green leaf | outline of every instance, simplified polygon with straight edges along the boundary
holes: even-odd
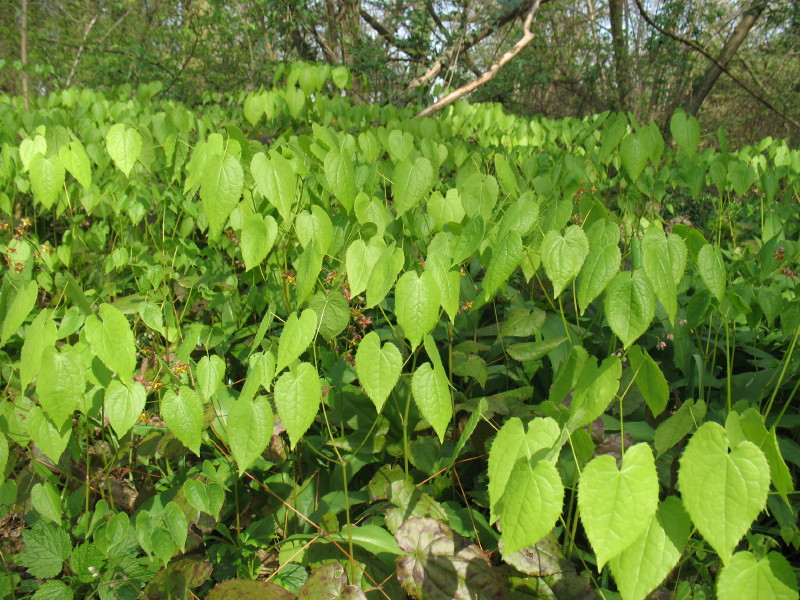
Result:
[[[619,387],[619,381],[622,372],[621,361],[617,356],[610,356],[603,361],[598,369],[596,365],[594,359],[588,360],[579,375],[572,399],[570,416],[567,427],[572,430],[590,423],[602,415],[610,403],[614,398]]]
[[[625,450],[620,470],[613,456],[607,454],[595,457],[585,467],[581,475],[578,488],[578,504],[582,523],[597,558],[597,563],[599,570],[611,559],[617,556],[627,548],[645,531],[657,509],[659,485],[652,453],[647,444],[637,444]]]
[[[480,217],[476,217],[468,220],[461,233],[456,240],[453,250],[452,265],[454,266],[473,256],[480,245],[484,237],[485,221]]]
[[[465,212],[460,199],[458,190],[454,188],[447,191],[444,196],[438,191],[432,193],[429,198],[427,204],[427,212],[434,220],[437,230],[441,231],[447,223],[461,223],[465,215]]]
[[[635,383],[655,418],[666,408],[669,398],[669,389],[666,379],[657,364],[644,349],[638,346],[632,346],[627,354],[635,375]]]
[[[386,343],[381,347],[379,335],[373,331],[364,336],[358,346],[355,357],[355,367],[362,387],[375,406],[378,413],[382,410],[386,400],[396,384],[402,371],[403,362],[401,353],[393,343]]]
[[[17,332],[33,308],[35,304],[38,293],[38,287],[35,281],[29,281],[24,287],[19,290],[7,310],[3,318],[2,330],[0,334],[0,347],[4,346],[8,339]]]
[[[35,577],[45,579],[54,578],[60,574],[64,563],[69,557],[72,551],[69,534],[59,525],[41,521],[23,532],[25,547],[16,557],[17,562],[28,569],[29,573]]]
[[[760,559],[750,552],[737,552],[721,570],[717,582],[717,592],[719,600],[797,600],[798,596],[797,578],[794,570],[786,558],[776,552],[770,552],[764,557]]]
[[[724,563],[729,564],[735,546],[748,530],[766,504],[770,481],[769,464],[763,452],[751,441],[743,441],[729,450],[728,435],[722,426],[713,422],[705,422],[691,437],[681,458],[678,479],[684,505],[697,529],[717,552]]]
[[[275,374],[276,360],[273,352],[257,352],[250,357],[247,378],[240,394],[240,398],[245,398],[252,399],[262,386],[268,392]]]
[[[316,241],[323,254],[329,251],[333,238],[333,226],[330,218],[325,210],[321,207],[317,205],[313,205],[310,212],[305,210],[299,213],[295,220],[295,231],[298,240],[304,248],[309,245],[312,241]]]
[[[371,308],[382,302],[395,283],[397,276],[402,269],[405,259],[405,254],[401,248],[387,248],[380,257],[373,268],[368,281],[365,308]]]
[[[240,244],[245,265],[247,271],[259,265],[266,258],[273,246],[277,235],[278,229],[275,219],[269,215],[265,216],[255,213],[246,217],[243,224]]]
[[[74,596],[72,588],[62,581],[56,580],[47,580],[36,591],[31,598],[31,600],[73,600]]]
[[[505,285],[518,265],[524,250],[520,235],[517,231],[513,230],[499,240],[492,253],[492,257],[487,268],[482,284],[484,299],[488,302],[494,295],[496,291]]]
[[[439,317],[440,299],[439,288],[432,274],[426,270],[421,276],[413,271],[408,271],[400,277],[395,288],[395,313],[398,324],[403,330],[405,336],[409,341],[413,351],[420,343],[424,335],[430,332],[437,324]]]
[[[655,314],[655,295],[650,281],[642,269],[633,272],[627,271],[620,272],[614,277],[605,290],[604,305],[607,320],[611,329],[620,339],[626,348],[646,331]]]
[[[386,245],[380,237],[373,237],[367,244],[361,239],[355,240],[346,250],[345,261],[347,275],[351,296],[355,297],[365,291],[371,274],[376,264],[386,250]]]
[[[553,529],[562,511],[564,496],[564,488],[560,477],[554,465],[541,459],[533,465],[531,460],[523,458],[516,462],[510,474],[498,508],[502,528],[503,550],[504,555],[510,554],[536,543]]]
[[[589,304],[603,292],[614,277],[619,272],[621,263],[621,252],[617,244],[608,244],[598,248],[590,244],[591,250],[583,265],[577,281],[577,299],[582,315]]]
[[[452,417],[452,401],[449,388],[449,382],[442,368],[432,368],[430,363],[424,363],[416,369],[412,377],[411,387],[414,400],[422,415],[435,430],[442,443],[449,423]]]
[[[185,386],[181,386],[177,394],[172,390],[167,390],[163,395],[161,401],[161,416],[172,433],[190,450],[199,457],[199,451],[203,426],[203,399],[197,392]]]
[[[110,383],[105,392],[104,406],[105,414],[118,437],[124,436],[137,421],[144,409],[146,398],[146,392],[144,387],[137,383],[127,387],[114,378]]]
[[[5,471],[9,455],[9,450],[8,441],[4,433],[0,433],[0,486],[5,482]]]
[[[498,199],[499,191],[499,187],[496,180],[493,176],[480,173],[473,173],[464,182],[459,189],[462,201],[466,214],[469,218],[473,218],[479,215],[485,222],[489,222]]]
[[[195,371],[195,389],[207,400],[211,399],[216,393],[217,389],[221,386],[226,367],[225,362],[222,358],[216,355],[204,356],[198,361]]]
[[[620,147],[620,156],[622,164],[632,181],[636,181],[646,165],[649,158],[650,152],[649,145],[646,136],[641,132],[637,133],[629,132],[622,140]]]
[[[278,373],[293,362],[306,350],[313,340],[317,327],[317,315],[313,309],[305,309],[298,318],[297,313],[292,313],[286,321],[279,340],[276,371]]]
[[[789,494],[793,491],[793,482],[791,474],[782,456],[776,433],[776,425],[767,430],[762,416],[755,407],[751,407],[741,414],[740,425],[743,432],[747,439],[755,444],[764,452],[770,466],[771,479],[775,488],[790,506]]]
[[[672,135],[682,152],[691,155],[696,153],[700,138],[700,127],[699,123],[695,117],[686,115],[683,110],[678,110],[673,116],[670,122],[670,130]]]
[[[439,289],[441,306],[452,322],[454,322],[459,309],[459,304],[461,275],[459,270],[450,270],[450,259],[446,256],[438,256],[429,256],[426,265],[426,270],[430,272],[437,284]]]
[[[666,237],[663,231],[656,227],[650,227],[641,240],[643,267],[653,287],[656,296],[668,315],[670,323],[674,324],[675,315],[677,311],[677,293],[675,279],[675,273],[671,261],[671,256]]]
[[[48,316],[48,311],[40,311],[27,331],[21,352],[20,365],[20,390],[24,391],[28,385],[39,373],[45,348],[53,347],[57,337],[57,330],[54,320]]]
[[[297,265],[296,300],[297,305],[301,305],[309,298],[317,284],[317,281],[322,270],[322,264],[325,257],[316,241],[315,240],[304,249],[299,258]]]
[[[244,174],[238,158],[226,152],[222,155],[213,154],[207,158],[204,167],[204,172],[201,180],[200,193],[203,211],[207,218],[209,225],[208,236],[210,240],[216,241],[221,233],[229,215],[237,205],[241,196],[244,182]],[[239,143],[231,140],[230,145]]]
[[[506,350],[511,357],[521,362],[535,361],[545,356],[557,348],[567,340],[567,337],[559,337],[546,339],[538,342],[525,342],[512,344],[506,347]]]
[[[65,179],[65,170],[61,161],[58,157],[54,156],[47,158],[40,154],[36,154],[32,159],[30,165],[30,179],[35,199],[46,209],[50,209],[55,202],[64,185]]]
[[[400,161],[395,170],[392,191],[396,213],[398,217],[410,210],[414,209],[429,192],[432,186],[433,168],[428,158],[421,157],[416,159],[413,163],[408,160]]]
[[[674,414],[657,426],[654,438],[654,446],[656,450],[656,458],[671,448],[687,435],[692,429],[703,421],[706,413],[706,407],[703,401],[696,402],[692,399],[687,399]]]
[[[62,146],[59,150],[59,159],[65,167],[87,192],[91,186],[92,181],[91,164],[89,158],[82,144],[78,141],[74,140],[66,146]]]
[[[679,285],[683,276],[687,262],[688,250],[683,238],[676,234],[671,234],[667,239],[667,250],[669,254],[673,272],[673,279],[675,286]]]
[[[65,346],[60,352],[54,347],[49,347],[44,350],[36,387],[40,405],[52,420],[55,427],[59,429],[69,422],[72,414],[80,406],[83,396],[86,383],[86,376],[83,357],[73,347]]]
[[[185,550],[185,545],[188,534],[188,522],[182,508],[174,501],[170,501],[165,508],[163,516],[163,521],[170,533],[173,540],[183,552]]]
[[[27,172],[29,169],[31,160],[38,154],[46,155],[47,151],[47,140],[41,135],[37,135],[32,139],[25,139],[20,143],[19,150],[19,154],[22,164],[22,172]]]
[[[227,423],[227,430],[229,443],[233,456],[236,461],[240,477],[262,453],[272,439],[274,420],[272,409],[266,398],[261,395],[253,399],[240,397],[232,406],[228,414]]]
[[[331,73],[331,81],[341,90],[348,88],[350,81],[350,73],[348,69],[343,66],[332,68]]]
[[[72,431],[71,425],[71,421],[67,421],[59,430],[52,422],[40,407],[34,406],[29,412],[26,421],[26,425],[28,434],[32,440],[42,451],[49,458],[55,463],[58,464],[60,457],[67,445]]]
[[[142,138],[138,131],[123,124],[115,124],[109,128],[106,138],[106,145],[108,152],[118,169],[128,177],[132,169],[140,155],[142,150]]]
[[[274,388],[275,405],[281,420],[290,439],[290,446],[293,450],[300,439],[310,427],[319,409],[321,398],[321,388],[317,372],[312,364],[303,362],[299,364],[296,368],[286,372],[276,382]]]
[[[690,534],[690,521],[678,497],[669,496],[662,502],[643,533],[624,551],[609,561],[611,570],[623,600],[643,600],[663,582],[678,562],[683,553]]]
[[[34,508],[40,516],[59,525],[61,524],[62,508],[60,495],[51,483],[35,483],[31,489],[31,500]]]
[[[324,166],[324,171],[326,179],[335,196],[348,213],[352,211],[357,190],[356,187],[355,168],[349,152],[342,152],[337,148],[332,148],[325,157]]]
[[[290,162],[276,152],[271,152],[269,160],[264,153],[256,153],[252,158],[250,168],[258,189],[263,196],[276,208],[284,221],[290,221],[291,212],[294,207],[297,188],[297,178]]]
[[[350,321],[351,317],[350,307],[341,290],[336,288],[326,292],[319,290],[312,298],[309,302],[309,309],[313,310],[318,316],[318,327],[320,332],[324,339],[330,341],[342,332],[346,328]]]
[[[710,244],[706,244],[699,251],[697,258],[698,271],[703,281],[709,290],[719,302],[722,302],[725,292],[727,274],[721,251]]]
[[[572,224],[565,231],[563,236],[556,231],[549,231],[542,242],[540,250],[544,267],[547,274],[553,285],[554,291],[554,297],[558,297],[567,284],[578,275],[586,257],[589,253],[589,242],[582,228]]]
[[[108,304],[101,304],[99,308],[100,319],[94,315],[88,316],[84,328],[88,340],[98,358],[125,383],[129,381],[136,364],[136,351],[135,340],[129,324],[126,318],[118,309]]]

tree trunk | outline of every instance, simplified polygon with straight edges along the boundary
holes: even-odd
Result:
[[[27,28],[28,6],[27,0],[22,0],[21,7],[20,40],[20,58],[22,66],[21,75],[21,81],[23,101],[23,105],[26,110],[29,108],[29,87],[27,67]]]
[[[721,65],[726,67],[746,38],[768,4],[768,0],[755,0],[745,12],[736,27],[725,43],[717,58],[717,62],[711,64],[702,80],[694,88],[691,99],[686,110],[691,114],[697,114],[716,82],[722,72]]]
[[[624,111],[629,110],[630,86],[630,75],[628,71],[628,59],[627,44],[623,27],[623,0],[609,0],[609,10],[612,38],[612,43],[614,55],[614,65],[618,96],[617,100],[618,104],[617,109]]]

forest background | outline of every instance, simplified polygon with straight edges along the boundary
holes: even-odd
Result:
[[[357,101],[428,105],[445,91],[469,83],[496,64],[523,37],[523,20],[533,6],[533,0],[242,0],[6,0],[0,4],[0,91],[9,94],[44,94],[70,86],[102,88],[162,81],[161,94],[193,104],[220,99],[224,92],[251,91],[270,86],[285,65],[297,60],[347,65],[355,77],[350,93]],[[497,101],[510,111],[523,116],[581,117],[611,109],[629,111],[638,122],[654,121],[665,129],[676,108],[699,115],[706,133],[714,133],[723,125],[732,145],[750,144],[768,136],[787,139],[794,144],[800,137],[800,0],[543,0],[531,24],[531,41],[490,81],[472,93],[471,101]]]

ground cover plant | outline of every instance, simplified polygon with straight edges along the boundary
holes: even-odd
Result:
[[[0,99],[0,199],[4,268],[0,294],[2,399],[0,414],[1,598],[510,598],[798,598],[798,392],[800,152],[775,139],[733,151],[723,136],[701,141],[697,120],[676,112],[666,141],[657,127],[612,112],[581,120],[521,120],[492,105],[454,104],[435,118],[415,119],[411,110],[349,103],[336,92],[350,84],[345,70],[297,64],[270,90],[213,99],[196,109],[156,98],[159,84],[109,92],[67,89],[21,111],[18,98]]]

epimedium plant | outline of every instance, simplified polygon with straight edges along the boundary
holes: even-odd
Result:
[[[424,598],[646,597],[660,586],[683,598],[797,598],[797,414],[794,404],[798,386],[797,211],[800,153],[772,140],[732,153],[720,131],[717,149],[700,150],[700,124],[680,111],[672,118],[670,147],[656,128],[610,112],[582,121],[520,120],[491,105],[455,104],[434,120],[392,107],[353,105],[329,92],[349,85],[347,71],[297,64],[279,87],[204,106],[202,113],[147,93],[111,100],[99,92],[65,90],[28,112],[1,103],[0,208],[6,216],[5,272],[0,297],[3,401],[0,443],[4,521],[25,543],[2,550],[7,597],[211,597]]]

